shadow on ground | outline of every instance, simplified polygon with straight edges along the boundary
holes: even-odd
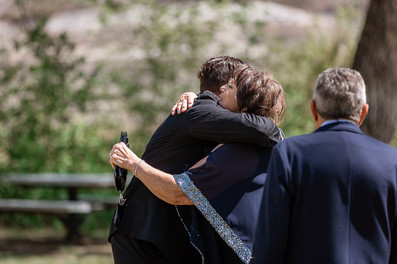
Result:
[[[0,228],[0,256],[16,256],[20,257],[27,256],[35,256],[64,254],[68,254],[82,256],[90,255],[103,256],[111,256],[111,252],[110,245],[106,239],[105,233],[99,237],[82,237],[79,241],[69,242],[64,239],[64,232],[53,230],[43,229],[35,230],[29,229],[27,230],[3,228]]]
[[[4,239],[0,240],[0,255],[6,254],[7,255],[41,255],[53,253],[59,250],[60,248],[65,247],[73,248],[73,250],[77,251],[81,254],[109,254],[109,250],[105,249],[110,246],[106,240],[102,239],[94,238],[85,238],[81,241],[77,243],[66,242],[62,239],[48,238],[44,239],[24,238],[19,239],[13,238],[11,239]]]

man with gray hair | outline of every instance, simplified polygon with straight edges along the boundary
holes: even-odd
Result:
[[[252,263],[273,264],[324,264],[347,263],[351,264],[388,263],[397,263],[397,150],[392,147],[364,134],[359,128],[368,112],[368,104],[366,104],[365,85],[360,73],[354,70],[345,68],[333,68],[325,71],[319,75],[311,104],[311,109],[317,129],[314,133],[289,138],[277,144],[272,153],[259,216],[257,234],[254,243]]]

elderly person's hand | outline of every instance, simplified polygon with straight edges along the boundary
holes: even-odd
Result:
[[[171,112],[172,115],[175,115],[175,113],[179,114],[187,111],[187,109],[192,107],[195,99],[196,99],[197,95],[193,92],[186,92],[182,94],[176,104],[172,107]]]
[[[125,144],[121,142],[114,145],[110,153],[110,162],[113,168],[114,168],[115,164],[121,168],[126,169],[132,172],[134,171],[141,159],[132,152]]]

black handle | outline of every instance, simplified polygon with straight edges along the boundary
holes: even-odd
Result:
[[[128,172],[128,170],[120,168],[121,167],[115,166],[114,173],[115,184],[117,191],[122,192],[125,188],[126,181]],[[124,143],[129,147],[127,131],[122,131],[120,137],[119,142],[123,142]]]

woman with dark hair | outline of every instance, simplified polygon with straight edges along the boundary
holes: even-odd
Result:
[[[111,152],[110,163],[129,170],[144,183],[153,194],[168,203],[176,205],[195,205],[193,206],[177,206],[176,209],[189,234],[191,242],[200,253],[204,263],[246,263],[250,262],[253,237],[256,229],[259,205],[263,190],[271,148],[262,147],[251,144],[228,144],[220,145],[203,161],[182,174],[173,175],[165,173],[152,167],[139,158],[128,148],[122,142],[114,146]],[[225,108],[231,111],[251,113],[264,116],[278,123],[282,120],[285,110],[284,92],[280,84],[273,78],[271,74],[259,71],[249,66],[243,66],[236,69],[230,82],[221,88],[219,103]]]

